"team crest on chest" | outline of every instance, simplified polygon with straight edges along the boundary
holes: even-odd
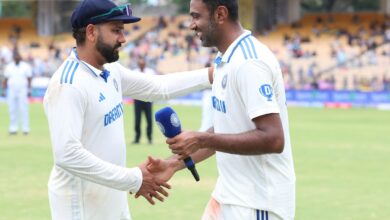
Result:
[[[227,75],[228,77],[227,73],[223,78],[221,84],[222,88],[225,89],[227,84]]]
[[[114,77],[113,82],[114,86],[117,92],[119,92],[118,85],[118,84],[115,78]]]

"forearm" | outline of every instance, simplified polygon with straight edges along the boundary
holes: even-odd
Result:
[[[123,88],[123,93],[132,97],[135,99],[146,101],[165,100],[181,96],[210,87],[210,82],[209,73],[207,69],[201,69],[203,70],[190,71],[186,72],[169,74],[163,75],[142,75],[140,76],[133,73],[128,73],[130,74],[124,76],[122,80],[124,85]]]
[[[190,155],[195,164],[199,163],[215,154],[215,151],[210,149],[201,149],[196,152]],[[169,160],[170,162],[172,167],[177,171],[181,170],[185,168],[186,168],[184,161],[179,159],[179,156],[175,154],[176,155],[173,155],[166,160]]]
[[[250,131],[238,134],[219,134],[209,133],[205,134],[203,142],[204,143],[201,149],[208,149],[227,153],[245,155],[256,155],[272,153],[280,153],[279,148],[274,147],[281,145],[280,140],[280,135],[270,135],[269,133],[256,129]]]
[[[156,78],[154,79],[156,83],[160,89],[154,95],[156,97],[152,99],[160,99],[160,93],[164,95],[164,99],[169,99],[181,96],[197,91],[207,88],[210,86],[208,73],[207,75],[205,70],[197,70],[193,71],[178,73],[169,74],[162,76],[155,76]]]
[[[55,150],[55,156],[54,160],[56,165],[70,173],[83,179],[115,189],[124,191],[137,192],[142,182],[142,174],[139,168],[128,168],[109,163],[100,159],[82,147],[75,144],[73,147],[69,146],[66,151]]]

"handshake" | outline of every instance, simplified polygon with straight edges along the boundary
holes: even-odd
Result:
[[[180,163],[182,163],[180,160],[174,157],[165,160],[157,159],[149,156],[147,160],[143,163],[138,166],[141,170],[143,178],[142,184],[139,190],[135,195],[135,198],[138,198],[140,196],[144,197],[150,204],[155,205],[153,198],[155,198],[162,202],[164,201],[164,196],[168,198],[168,193],[166,190],[172,188],[167,182],[174,174],[178,170],[180,169]]]
[[[170,189],[170,185],[166,183],[174,174],[178,170],[182,169],[185,165],[191,172],[196,181],[199,181],[199,176],[195,168],[195,164],[189,155],[198,150],[201,145],[199,145],[199,132],[182,132],[180,121],[176,113],[169,106],[156,112],[155,117],[158,126],[162,132],[168,139],[166,142],[174,155],[166,160],[155,159],[149,156],[146,162],[145,162],[139,166],[143,175],[143,182],[140,189],[136,194],[135,197],[143,196],[149,203],[154,204],[153,197],[161,201],[164,201],[163,196],[168,196],[166,189]]]

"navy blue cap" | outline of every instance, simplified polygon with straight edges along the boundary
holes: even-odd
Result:
[[[76,8],[73,12],[71,18],[71,22],[72,28],[76,29],[85,27],[89,24],[98,24],[111,21],[121,21],[124,23],[134,23],[140,21],[141,19],[132,15],[132,11],[129,4],[121,6],[117,6],[116,4],[109,0],[83,0]]]

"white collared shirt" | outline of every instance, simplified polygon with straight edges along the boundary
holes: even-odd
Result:
[[[247,156],[237,155],[220,152],[216,153],[219,176],[213,195],[216,200],[224,204],[230,204],[262,210],[271,210],[285,219],[293,219],[295,208],[295,177],[290,142],[285,92],[282,76],[278,61],[270,50],[251,35],[250,31],[246,31],[232,43],[224,54],[218,53],[216,60],[213,85],[214,133],[235,134],[249,131],[255,129],[255,124],[251,120],[262,115],[273,113],[279,113],[282,121],[285,140],[284,152],[280,154],[270,154]]]
[[[178,74],[171,74],[164,76],[158,76],[142,75],[125,68],[118,63],[111,63],[103,66],[110,72],[107,82],[100,76],[101,71],[78,59],[74,49],[71,54],[54,74],[51,80],[44,98],[44,106],[49,125],[55,164],[52,170],[49,182],[49,194],[53,195],[50,200],[52,215],[72,215],[72,219],[91,219],[95,220],[120,219],[130,219],[127,203],[127,191],[137,192],[142,184],[142,174],[139,168],[126,168],[126,149],[123,120],[123,109],[122,98],[123,94],[142,100],[153,100],[166,99],[210,87],[207,69]]]
[[[32,77],[32,70],[31,65],[23,61],[20,61],[17,65],[14,61],[8,64],[7,64],[4,70],[4,77],[7,78],[7,86],[10,88],[27,88],[28,84],[28,78]]]

